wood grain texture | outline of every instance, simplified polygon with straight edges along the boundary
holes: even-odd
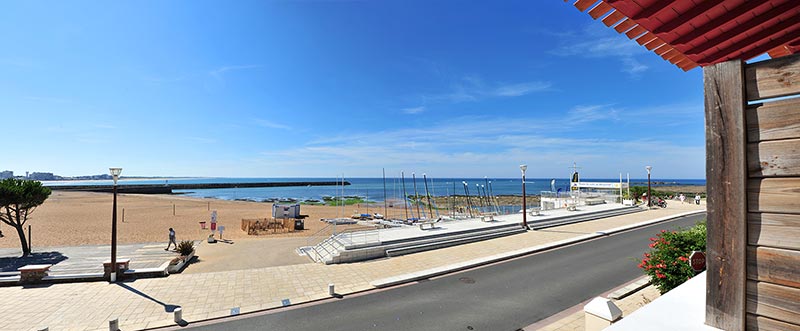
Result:
[[[749,106],[746,111],[747,129],[747,137],[749,142],[756,142],[783,139],[800,138],[800,98],[795,99],[783,100],[759,104]]]
[[[800,215],[790,214],[750,213],[748,216],[748,244],[756,246],[765,246],[797,250],[800,250]]]
[[[763,247],[749,246],[747,250],[747,271],[748,279],[768,282],[771,283],[800,289],[800,257],[800,251],[775,248]]]
[[[745,325],[745,291],[746,273],[745,260],[746,238],[746,199],[745,180],[747,176],[745,126],[745,99],[743,80],[743,66],[741,61],[728,61],[704,68],[707,168],[708,205],[707,210],[707,271],[706,325],[726,330],[742,330]]]
[[[763,178],[761,179],[750,179],[747,186],[748,208],[750,212],[777,213],[796,214],[800,214],[800,178]]]
[[[747,324],[747,330],[756,331],[800,331],[800,326],[793,324],[788,323],[752,314],[747,314],[746,318]]]
[[[748,144],[747,148],[748,168],[748,174],[750,178],[769,177],[777,177],[800,176],[800,139],[789,139]]]
[[[798,324],[800,321],[800,289],[763,282],[751,281],[747,281],[747,312],[753,314],[785,322],[791,324]]]
[[[800,93],[800,54],[796,54],[780,58],[758,62],[751,64],[745,66],[747,100],[750,101],[785,96]]]

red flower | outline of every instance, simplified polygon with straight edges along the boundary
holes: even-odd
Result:
[[[678,260],[685,262],[689,260],[688,258],[684,256],[681,256],[677,258],[680,259]]]

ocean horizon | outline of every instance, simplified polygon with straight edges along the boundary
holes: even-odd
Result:
[[[258,201],[284,199],[309,200],[320,200],[325,197],[346,196],[355,196],[374,201],[383,201],[387,199],[398,199],[403,196],[403,180],[399,177],[386,177],[384,196],[384,178],[364,177],[344,177],[352,185],[338,186],[313,186],[238,188],[177,190],[173,193],[192,197],[228,200],[247,200]],[[447,196],[453,194],[462,195],[466,194],[473,195],[522,195],[521,178],[427,178],[427,190],[433,196]],[[133,178],[120,180],[118,185],[195,184],[228,183],[326,181],[341,181],[342,178],[275,177],[261,178],[191,178],[183,177],[167,178],[145,179]],[[555,190],[568,191],[569,178],[526,178],[526,193],[530,195],[538,195],[543,191],[551,191],[551,181],[555,179]],[[706,179],[651,179],[651,183],[654,187],[676,185],[702,186],[706,184]],[[47,186],[70,185],[109,185],[113,183],[109,180],[76,180],[66,181],[42,182]],[[415,190],[413,177],[405,177],[405,193],[412,196]],[[421,177],[416,177],[416,192],[421,195],[426,195],[425,180]],[[619,178],[581,178],[582,182],[619,182]],[[647,185],[647,179],[630,179],[631,186]],[[468,183],[465,191],[463,182]]]

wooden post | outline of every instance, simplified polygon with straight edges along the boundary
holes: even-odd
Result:
[[[177,215],[176,214],[175,207],[176,209],[174,202],[173,205],[173,216]]]
[[[743,63],[739,59],[704,67],[707,171],[707,252],[706,325],[726,330],[745,330],[745,316],[746,272],[745,268],[747,199],[746,194],[747,167],[746,158],[745,93]]]

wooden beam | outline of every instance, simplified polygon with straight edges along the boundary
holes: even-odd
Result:
[[[748,255],[748,260],[747,269],[748,279],[767,282],[796,288],[800,288],[800,274],[796,272],[797,266],[800,266],[800,251],[766,247],[761,247],[749,246],[747,251]],[[800,300],[800,296],[796,299]]]
[[[748,158],[748,173],[751,178],[766,177],[777,177],[800,176],[800,139],[787,139],[785,140],[779,140],[748,144],[747,150]]]
[[[780,58],[749,64],[745,68],[747,78],[746,82],[747,96],[748,101],[785,96],[795,94],[800,94],[800,54],[796,54]]]
[[[779,321],[761,316],[756,315],[752,314],[747,314],[747,330],[770,331],[800,331],[800,326]]]
[[[745,147],[745,100],[743,63],[739,61],[728,61],[704,68],[705,114],[706,123],[707,179],[708,196],[707,217],[707,254],[706,325],[726,330],[743,330],[745,325],[745,292],[746,272],[745,268],[746,242],[746,180],[747,173]]]
[[[800,97],[795,99],[783,100],[753,105],[749,105],[747,112],[747,136],[749,142],[756,142],[783,139],[800,138]]]
[[[747,186],[748,208],[750,212],[779,213],[796,214],[800,214],[800,183],[800,178],[796,177],[788,177],[784,178],[772,178],[750,179]]]
[[[764,213],[748,213],[748,244],[753,245],[800,250],[800,215]]]
[[[747,312],[753,314],[767,317],[773,319],[786,322],[795,323],[800,320],[800,289],[784,286],[772,284],[765,282],[747,281]]]

